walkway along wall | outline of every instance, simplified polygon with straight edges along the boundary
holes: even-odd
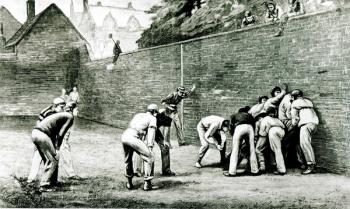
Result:
[[[255,104],[259,95],[267,95],[275,85],[280,85],[285,82],[289,85],[290,89],[297,88],[304,90],[306,96],[313,100],[321,122],[312,143],[315,149],[318,165],[340,173],[350,174],[349,140],[350,116],[349,78],[350,58],[350,8],[321,14],[308,15],[289,20],[283,37],[272,37],[278,27],[274,25],[264,25],[251,28],[202,38],[169,45],[142,50],[122,55],[114,69],[108,71],[105,66],[111,63],[111,59],[101,60],[87,63],[82,66],[79,77],[79,84],[82,97],[81,111],[82,117],[125,128],[135,112],[144,111],[147,104],[151,102],[160,103],[160,99],[176,88],[181,82],[181,43],[183,47],[183,78],[185,86],[190,87],[193,83],[197,83],[197,88],[191,99],[184,100],[184,126],[186,139],[194,144],[199,144],[196,129],[196,125],[201,117],[213,114],[221,115],[227,117],[236,112],[241,107]]]

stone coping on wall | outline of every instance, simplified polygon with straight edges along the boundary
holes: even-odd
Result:
[[[237,33],[243,32],[273,25],[275,23],[265,23],[253,26],[235,30],[208,35],[195,38],[173,43],[167,44],[151,47],[138,49],[122,53],[121,54],[121,55],[125,55],[130,54],[151,50],[167,47],[171,46],[184,44],[192,42],[200,41],[201,40],[213,38],[226,35],[228,34]],[[347,11],[345,12],[350,12],[350,4],[348,4],[341,7],[336,8],[331,10],[319,12],[310,13],[302,15],[297,16],[293,16],[289,18],[289,22],[294,20],[308,18],[315,16],[324,15],[330,13],[342,12]],[[107,58],[96,59],[92,59],[91,62],[98,62],[111,59],[111,57],[107,57]]]

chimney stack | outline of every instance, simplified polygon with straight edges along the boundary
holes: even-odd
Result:
[[[35,0],[27,0],[27,21],[28,21],[32,20],[35,16]]]
[[[3,24],[4,23],[0,22],[0,36],[3,36]]]
[[[88,11],[88,9],[89,5],[88,0],[83,0],[83,13],[87,13]]]
[[[6,38],[4,37],[3,30],[3,24],[4,23],[0,22],[0,53],[1,53],[5,52]]]

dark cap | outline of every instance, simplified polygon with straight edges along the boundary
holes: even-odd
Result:
[[[291,92],[291,96],[294,97],[303,96],[303,92],[300,90],[298,89],[296,89]]]
[[[281,91],[281,88],[277,86],[275,86],[271,91],[271,96],[274,97],[274,93],[277,91]]]
[[[249,106],[245,106],[245,107],[239,109],[238,112],[242,112],[249,113],[247,112],[251,109],[250,108]]]
[[[177,91],[181,92],[185,92],[186,88],[185,90],[185,87],[181,86],[177,88]]]
[[[222,124],[222,127],[230,127],[230,121],[228,120],[224,120]]]
[[[268,7],[268,5],[272,4],[275,8],[276,7],[276,3],[274,1],[270,0],[269,0],[265,2],[265,6]]]
[[[70,101],[72,102],[68,102],[66,105],[67,107],[73,109],[77,106],[76,102]]]

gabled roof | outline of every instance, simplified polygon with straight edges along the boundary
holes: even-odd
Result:
[[[6,46],[7,47],[11,46],[16,45],[28,34],[35,25],[42,17],[46,15],[49,10],[55,10],[60,14],[64,16],[67,21],[76,32],[82,40],[83,40],[87,43],[88,43],[84,37],[81,34],[75,27],[69,19],[62,11],[60,8],[58,8],[56,4],[52,4],[47,7],[47,8],[30,20],[25,22],[19,30],[7,41]]]
[[[12,14],[6,7],[2,6],[0,6],[0,22],[3,22],[4,31],[4,35],[6,38],[7,39],[11,38],[14,34],[22,25]]]
[[[5,13],[19,24],[21,24],[12,14],[6,7],[2,6],[0,6],[0,11],[1,13]]]

